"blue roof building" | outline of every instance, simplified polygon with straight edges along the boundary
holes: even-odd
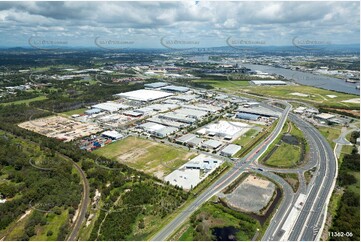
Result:
[[[236,116],[236,118],[248,120],[254,120],[252,121],[259,120],[257,119],[261,116],[258,115],[246,113],[237,113]]]
[[[185,92],[189,91],[189,88],[180,86],[176,86],[171,85],[163,87],[160,89],[173,92]]]

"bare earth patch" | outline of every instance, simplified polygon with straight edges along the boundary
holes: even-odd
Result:
[[[225,200],[230,207],[243,211],[247,212],[258,213],[270,202],[275,191],[275,184],[265,179],[260,178],[253,175],[249,175],[232,193],[224,195]]]

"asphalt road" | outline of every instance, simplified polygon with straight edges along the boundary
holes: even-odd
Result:
[[[236,163],[232,169],[224,174],[197,197],[195,199],[189,206],[185,208],[169,223],[158,232],[151,240],[158,241],[164,241],[186,221],[190,216],[198,208],[215,194],[229,185],[235,180],[247,169],[250,164],[256,160],[265,152],[266,152],[269,146],[277,137],[281,131],[284,124],[287,119],[289,112],[291,108],[291,105],[287,105],[280,118],[274,130],[264,142],[258,145],[240,161]],[[287,201],[282,203],[285,206],[281,206],[284,210],[286,205],[291,201],[288,202],[289,196],[283,196],[287,198]],[[273,174],[276,179],[282,180]],[[285,183],[283,184],[287,187]]]
[[[305,121],[293,114],[290,114],[290,118],[301,130],[304,134],[312,149],[311,152],[311,157],[318,166],[318,168],[314,177],[307,188],[303,188],[304,191],[308,196],[299,216],[296,221],[288,240],[294,241],[299,240],[305,240],[307,241],[316,240],[322,225],[325,214],[325,209],[333,189],[333,184],[336,173],[336,161],[332,149],[326,139],[321,135],[317,129]],[[269,226],[262,240],[279,240],[283,233],[280,229],[285,221],[291,209],[289,209],[282,218],[277,218],[277,213],[272,220],[276,223],[280,224],[278,227],[274,226]]]
[[[281,228],[293,206],[299,193],[303,193],[308,195],[305,203],[299,216],[296,221],[288,240],[306,240],[308,241],[318,239],[319,232],[322,227],[326,207],[333,189],[336,173],[337,175],[337,164],[331,147],[327,141],[316,128],[311,125],[294,114],[290,114],[289,117],[303,133],[310,147],[310,160],[303,166],[291,169],[282,169],[266,167],[258,164],[257,160],[267,149],[280,132],[288,116],[291,106],[286,103],[286,109],[284,110],[277,126],[270,136],[238,163],[236,163],[233,169],[222,176],[213,184],[200,195],[172,221],[157,234],[152,240],[165,240],[201,205],[209,199],[215,194],[230,184],[246,170],[253,166],[255,167],[261,167],[265,169],[262,174],[276,181],[282,186],[284,194],[282,201],[272,219],[270,224],[263,237],[262,240],[279,240],[283,234]],[[297,173],[301,183],[300,188],[295,195],[290,186],[281,178],[271,172]],[[308,186],[305,185],[304,172],[316,166],[317,166],[316,174],[312,179]],[[275,111],[281,109],[272,107]],[[266,105],[269,108],[272,106]]]
[[[320,133],[317,129],[307,123],[294,115],[293,115],[299,124],[305,127],[315,140],[319,154],[319,167],[312,186],[309,191],[309,195],[297,220],[293,230],[288,240],[315,240],[322,225],[322,217],[332,192],[337,170],[337,165],[332,148],[324,137]]]

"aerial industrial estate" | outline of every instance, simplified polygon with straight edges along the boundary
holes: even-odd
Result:
[[[207,39],[173,32],[159,36],[152,42],[154,35],[111,40],[99,35],[93,38],[94,46],[76,47],[58,37],[50,41],[38,35],[28,38],[25,45],[0,42],[0,96],[0,240],[113,241],[127,240],[138,241],[236,241],[309,241],[360,240],[360,92],[360,54],[358,36],[356,45],[339,37],[342,45],[310,40],[311,36],[282,36],[287,42],[280,44],[266,44],[280,28],[287,27],[290,34],[297,30],[297,26],[286,26],[278,21],[272,36],[263,41],[267,33],[238,38],[239,30],[211,47],[197,46]],[[117,14],[143,10],[144,20],[157,24],[149,9],[164,8],[175,14],[179,9],[195,11],[205,19],[210,18],[204,12],[211,13],[219,28],[230,30],[248,20],[239,18],[255,11],[249,3],[226,2],[222,3],[201,1],[187,5],[179,2],[154,5],[147,3],[93,3],[85,4],[35,2],[4,5],[7,17],[15,13],[25,16],[37,16],[37,22],[49,17],[40,10],[55,7],[60,15],[78,8],[91,11],[99,22],[109,27],[112,7]],[[359,3],[331,3],[321,20],[335,24],[330,16],[338,9],[350,19],[359,17]],[[273,13],[271,9],[319,9],[317,3],[274,3],[258,3],[263,13]],[[223,22],[214,17],[225,6],[237,15]],[[21,18],[3,17],[4,22],[10,22],[22,31]],[[142,26],[143,22],[129,16],[127,26]],[[142,38],[159,47],[135,46]],[[259,23],[268,24],[278,18],[264,19],[253,13]],[[51,24],[64,18],[52,12],[52,20],[42,24]],[[168,21],[176,25],[182,22],[158,16],[164,25]],[[352,40],[356,37],[349,31],[342,33]],[[78,32],[88,28],[81,22],[77,22],[81,27]],[[94,25],[93,20],[87,19],[87,23]],[[301,15],[308,21],[310,15]],[[102,9],[109,9],[106,15]]]

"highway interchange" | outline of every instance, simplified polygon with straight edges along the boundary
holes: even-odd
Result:
[[[282,103],[285,107],[275,128],[264,142],[258,145],[241,160],[235,162],[233,168],[220,176],[218,179],[199,195],[170,222],[159,231],[151,240],[160,241],[168,239],[199,207],[213,196],[236,180],[243,172],[250,170],[263,175],[278,183],[282,187],[283,193],[283,197],[266,231],[263,236],[262,240],[273,240],[275,241],[283,239],[296,241],[297,240],[318,240],[323,228],[328,202],[334,187],[337,174],[337,164],[333,150],[325,138],[321,135],[319,131],[307,122],[295,115],[290,113],[292,106],[285,101],[277,100],[271,100],[274,102]],[[310,148],[309,162],[303,166],[291,169],[280,169],[268,167],[258,164],[258,160],[280,133],[287,119],[288,117],[303,133]],[[282,226],[285,222],[298,197],[301,193],[306,194],[307,198],[302,207],[288,238],[284,238],[285,231],[282,230]],[[300,187],[295,194],[290,185],[282,178],[272,172],[287,173],[297,173],[300,181]],[[307,186],[304,177],[304,172],[314,167],[317,167],[315,174]],[[280,108],[263,103],[269,108],[280,111]],[[260,167],[262,171],[258,170]]]

